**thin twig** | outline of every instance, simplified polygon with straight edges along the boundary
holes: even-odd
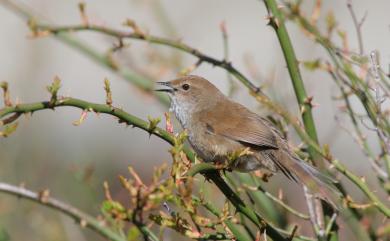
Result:
[[[224,61],[227,62],[229,62],[230,55],[229,50],[229,38],[225,20],[220,24],[220,29],[222,34],[223,44]],[[232,78],[232,77],[227,70],[226,75],[227,73],[227,78],[229,82],[229,89],[228,93],[230,97],[233,95],[236,88],[235,85],[235,83]]]
[[[334,213],[329,221],[325,230],[325,234],[327,237],[330,233],[335,222],[337,217],[337,213]]]
[[[372,167],[372,168],[377,174],[380,178],[386,179],[388,178],[388,174],[380,167],[374,157],[374,155],[368,145],[367,139],[363,137],[360,131],[356,133],[353,133],[353,131],[348,129],[345,125],[344,126],[336,115],[335,120],[336,118],[336,123],[347,133],[351,136],[354,141],[359,145],[363,152],[366,156]],[[355,129],[360,127],[356,126]]]
[[[206,62],[211,64],[222,68],[226,70],[234,76],[247,87],[252,91],[256,93],[260,92],[260,89],[248,79],[237,69],[233,67],[232,63],[225,60],[226,59],[220,60],[203,53],[200,51],[182,42],[164,38],[147,34],[147,35],[136,32],[128,32],[116,30],[102,26],[92,24],[86,25],[62,26],[56,26],[44,24],[35,23],[33,31],[44,31],[52,33],[56,35],[62,33],[74,32],[79,31],[90,31],[99,32],[116,38],[123,39],[134,39],[148,42],[160,45],[168,46],[182,51],[192,55],[198,58],[202,62]]]
[[[292,207],[287,204],[280,199],[276,197],[267,191],[265,190],[260,186],[256,187],[252,187],[244,183],[243,186],[245,188],[252,191],[259,191],[263,192],[266,196],[281,206],[294,215],[298,217],[303,219],[308,220],[310,219],[309,215],[305,214],[302,213],[296,210]]]
[[[109,227],[105,226],[103,222],[96,219],[86,214],[74,207],[49,196],[45,196],[43,199],[40,194],[21,187],[16,186],[1,182],[0,183],[0,192],[7,193],[15,196],[19,198],[24,198],[33,201],[37,203],[54,209],[63,213],[68,216],[72,218],[83,227],[86,227],[94,231],[104,237],[111,240],[118,241],[126,241],[121,236],[110,229]]]
[[[360,21],[358,21],[354,10],[352,4],[352,0],[348,0],[347,2],[347,6],[352,18],[355,28],[357,34],[359,50],[359,54],[362,55],[364,54],[364,47],[363,42],[361,29],[364,22],[366,18],[367,14],[367,11],[364,15]]]
[[[299,226],[295,225],[292,231],[290,236],[289,237],[289,241],[292,241],[294,238],[298,229],[298,227]]]
[[[318,219],[314,204],[313,196],[310,192],[306,186],[303,186],[304,193],[308,209],[309,213],[310,220],[312,224],[312,226],[317,237],[321,237],[323,236],[321,227],[318,222],[317,217]]]

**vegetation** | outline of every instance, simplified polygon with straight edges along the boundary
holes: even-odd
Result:
[[[151,181],[142,180],[133,168],[129,167],[127,176],[120,175],[118,180],[128,195],[128,202],[124,203],[113,199],[108,182],[104,183],[105,200],[101,204],[102,219],[96,218],[52,197],[49,190],[34,192],[25,188],[0,182],[0,192],[28,199],[68,215],[85,227],[110,240],[165,240],[164,230],[171,229],[186,238],[200,240],[342,240],[341,235],[345,229],[353,230],[355,240],[390,240],[390,208],[388,200],[390,193],[390,111],[386,105],[390,98],[390,76],[381,67],[376,50],[365,52],[361,29],[364,19],[358,21],[351,2],[346,3],[356,28],[358,44],[358,52],[351,50],[346,30],[340,28],[331,11],[327,14],[325,23],[320,23],[321,1],[317,1],[312,13],[303,12],[304,1],[287,1],[279,4],[274,0],[264,0],[264,5],[268,11],[267,21],[274,31],[282,49],[299,108],[300,117],[267,95],[267,89],[258,86],[228,59],[228,41],[225,25],[221,27],[225,48],[225,59],[219,59],[173,38],[162,38],[145,31],[133,20],[128,19],[123,23],[130,29],[123,31],[96,24],[89,20],[86,4],[80,4],[79,9],[82,21],[79,25],[54,25],[39,18],[11,1],[0,1],[10,9],[25,18],[34,38],[54,37],[90,57],[102,66],[115,72],[131,84],[153,96],[166,106],[170,103],[166,96],[153,92],[154,80],[137,73],[115,61],[113,53],[126,48],[126,41],[135,40],[165,46],[197,57],[195,64],[181,70],[179,74],[189,74],[204,63],[226,70],[231,88],[237,88],[239,82],[248,92],[247,98],[253,98],[272,113],[271,119],[283,132],[292,126],[304,144],[296,148],[297,153],[329,175],[339,179],[343,175],[346,181],[340,181],[337,187],[343,195],[341,210],[333,210],[312,197],[311,193],[305,190],[307,213],[299,211],[282,195],[274,195],[263,186],[269,177],[261,171],[247,174],[224,171],[213,165],[201,162],[186,143],[186,132],[174,133],[170,116],[167,112],[164,120],[150,117],[144,120],[115,106],[109,80],[104,81],[106,103],[96,103],[61,95],[61,81],[57,77],[47,89],[51,99],[33,103],[17,103],[11,98],[12,94],[6,81],[1,83],[4,106],[0,109],[1,129],[0,136],[7,137],[16,132],[20,116],[36,114],[49,109],[66,108],[78,108],[83,112],[74,125],[81,125],[89,113],[100,113],[115,117],[121,123],[144,130],[146,134],[157,136],[171,145],[172,164],[155,167]],[[349,117],[347,124],[336,119],[340,129],[345,130],[361,149],[366,161],[370,163],[381,190],[373,190],[364,179],[351,171],[344,165],[345,160],[341,160],[334,156],[326,143],[320,144],[312,111],[314,107],[313,96],[308,95],[300,72],[302,68],[326,73],[339,89],[333,100],[341,104],[340,112]],[[285,22],[298,26],[306,36],[324,50],[328,56],[312,60],[298,61]],[[70,33],[90,31],[109,36],[117,43],[104,55]],[[221,207],[213,201],[214,196],[206,191],[204,186],[216,185],[226,200]],[[313,236],[300,235],[300,226],[294,223],[299,218],[312,225]],[[366,201],[362,203],[354,200],[356,190],[364,194]],[[366,133],[373,133],[377,146],[367,140]],[[0,231],[0,240],[9,240],[5,230],[3,235]],[[345,182],[354,185],[356,189],[345,188]],[[326,31],[321,31],[320,24],[325,24]],[[165,128],[158,127],[162,121]]]

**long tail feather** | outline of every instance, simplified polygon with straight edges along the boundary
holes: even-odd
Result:
[[[287,154],[289,160],[284,160],[283,164],[284,163],[299,180],[303,184],[316,196],[321,199],[327,202],[336,209],[339,209],[337,203],[339,203],[339,198],[341,194],[335,186],[337,181],[327,175],[322,173],[308,163],[296,157]]]

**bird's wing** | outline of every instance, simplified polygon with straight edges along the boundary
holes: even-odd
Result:
[[[267,125],[264,119],[249,110],[240,104],[228,100],[229,104],[225,104],[218,105],[210,111],[203,111],[199,116],[202,122],[206,124],[207,130],[212,133],[218,135],[243,143],[260,147],[278,148],[277,140],[270,126]],[[223,122],[219,121],[222,116],[225,121]]]

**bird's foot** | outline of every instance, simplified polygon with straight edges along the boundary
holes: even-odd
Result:
[[[226,171],[231,172],[232,172],[232,169],[230,165],[224,161],[216,161],[215,164],[216,169],[222,172],[224,176],[226,173]]]
[[[268,171],[262,170],[257,170],[254,172],[255,176],[256,176],[263,180],[264,182],[268,182],[269,180],[273,175],[273,173]]]

